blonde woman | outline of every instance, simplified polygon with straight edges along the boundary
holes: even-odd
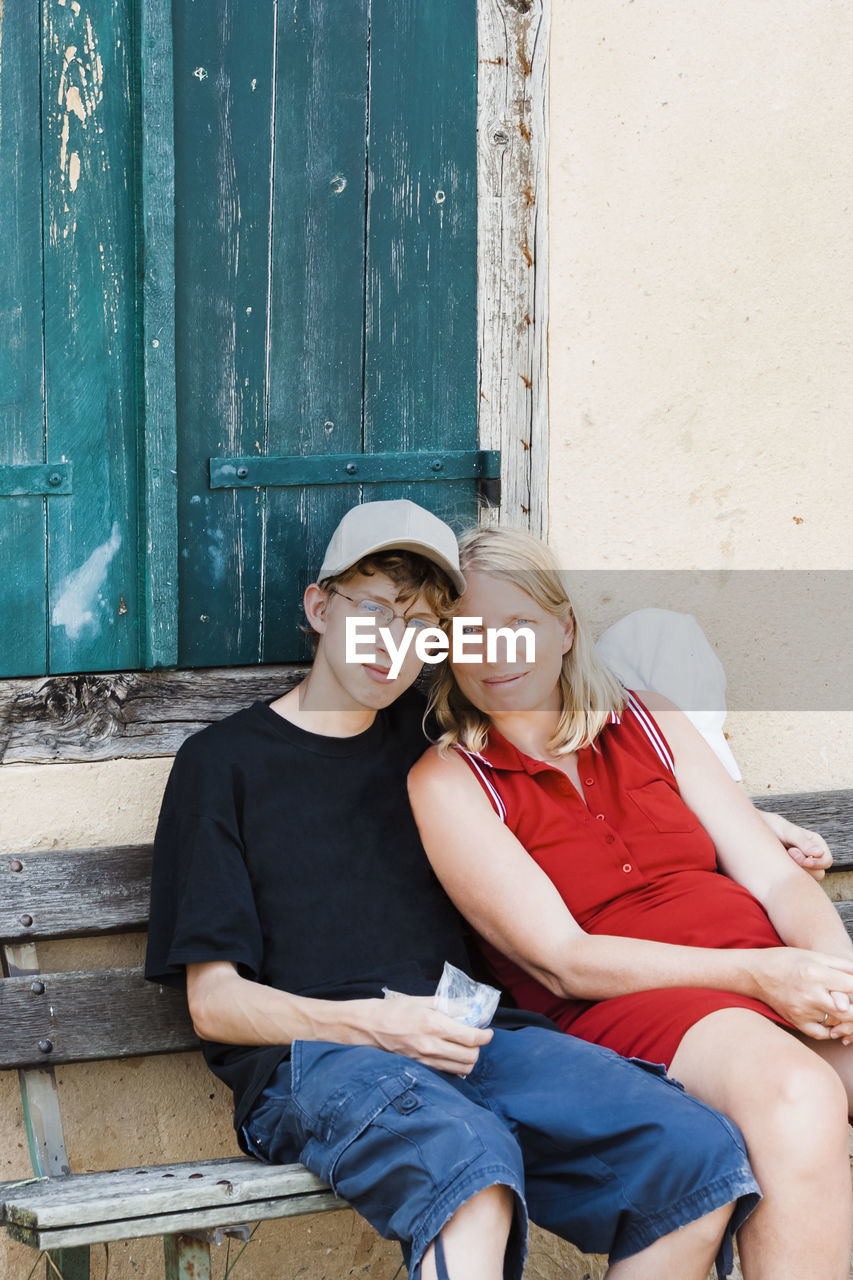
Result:
[[[546,1013],[568,1033],[665,1066],[690,1092],[728,1114],[742,1129],[765,1199],[742,1229],[738,1246],[747,1280],[847,1280],[853,1217],[846,1123],[853,1089],[853,948],[833,907],[815,881],[796,865],[684,715],[660,695],[626,691],[596,656],[568,596],[553,555],[543,543],[521,532],[483,528],[461,539],[461,565],[468,585],[456,612],[490,627],[533,632],[536,662],[499,644],[491,662],[442,662],[431,701],[444,735],[408,775],[412,805],[430,861],[446,891],[475,928],[494,976],[521,1006]]]

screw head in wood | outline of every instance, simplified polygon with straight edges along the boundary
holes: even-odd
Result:
[[[23,865],[21,861],[17,859],[14,859],[10,862],[9,867],[10,871],[15,872],[21,872],[23,869]]]
[[[238,478],[244,479],[248,477],[248,469],[245,465],[237,468],[236,474]]]
[[[31,991],[36,994],[43,994],[45,990],[45,986],[43,982],[38,980],[32,982],[31,987]]]
[[[53,1049],[53,1043],[48,1039],[44,1039],[38,1042],[39,1051],[45,1054],[49,1054]]]
[[[27,928],[31,927],[33,923],[33,919],[31,915],[27,914],[22,914],[19,918],[20,923]]]

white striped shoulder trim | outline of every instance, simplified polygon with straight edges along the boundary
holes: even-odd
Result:
[[[660,731],[648,711],[630,691],[628,691],[628,707],[635,715],[659,758],[668,770],[675,776],[674,761],[668,746]]]
[[[486,765],[490,768],[489,762],[482,757],[457,746],[457,751],[462,755],[479,778],[483,787],[490,799],[492,805],[502,822],[506,823],[507,811],[503,801],[495,785],[482,766]]]

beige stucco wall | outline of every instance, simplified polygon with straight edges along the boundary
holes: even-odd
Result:
[[[554,0],[551,72],[551,531],[565,563],[587,568],[851,568],[850,335],[853,325],[853,256],[850,245],[853,12],[840,0],[760,0],[747,6],[727,0],[711,7],[678,0],[586,5]],[[81,1168],[232,1152],[227,1100],[193,1055],[170,1059],[61,1070],[72,1160]],[[7,768],[0,769],[0,851],[145,840],[151,836],[168,761]],[[850,786],[852,715],[749,711],[734,715],[728,728],[751,790]],[[391,1280],[400,1262],[396,1247],[378,1244],[369,1228],[349,1213],[263,1226],[234,1274],[251,1279],[298,1272],[309,1280],[365,1274]],[[0,1072],[0,1178],[26,1176],[29,1170],[14,1077]],[[111,1280],[153,1280],[161,1266],[157,1241],[114,1246]],[[543,1279],[601,1273],[539,1237],[529,1274]],[[45,949],[46,962],[63,968],[85,962],[86,954],[139,956],[140,939]],[[33,1255],[0,1239],[0,1275],[26,1280]],[[612,613],[594,599],[587,602],[598,625]],[[94,1276],[103,1275],[103,1254],[96,1252]]]
[[[550,211],[551,536],[565,564],[585,569],[853,569],[851,503],[853,480],[851,337],[853,329],[853,157],[849,144],[853,115],[853,11],[840,0],[763,0],[743,6],[730,0],[712,6],[675,0],[590,6],[556,2],[552,11]],[[853,715],[742,709],[729,718],[730,739],[752,790],[850,786]],[[618,614],[618,600],[602,604],[593,596],[585,601],[597,622]],[[768,654],[785,642],[785,621],[777,619],[764,637]],[[743,670],[729,696],[734,707],[748,701]]]

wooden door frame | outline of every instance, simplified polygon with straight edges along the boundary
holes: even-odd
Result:
[[[502,501],[492,519],[548,537],[548,187],[548,59],[550,0],[478,0],[478,423],[480,448],[501,450]]]

